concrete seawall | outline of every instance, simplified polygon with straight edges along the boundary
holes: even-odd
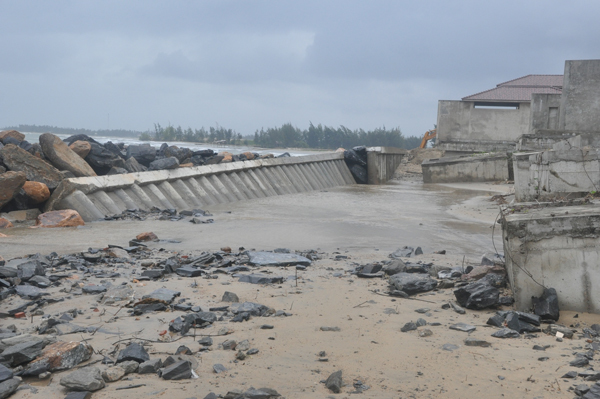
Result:
[[[155,206],[160,208],[186,210],[237,201],[318,190],[356,183],[345,163],[343,153],[326,153],[299,157],[275,158],[176,169],[114,175],[65,179],[56,189],[46,204],[45,210],[76,209],[85,221],[97,220],[109,215],[118,214],[128,209],[139,209],[148,210]]]

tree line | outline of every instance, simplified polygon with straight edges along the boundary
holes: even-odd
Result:
[[[163,127],[156,122],[154,133],[145,132],[140,136],[140,140],[159,141],[178,141],[212,143],[218,142],[235,145],[239,144],[252,145],[269,148],[315,148],[326,149],[349,148],[360,145],[371,146],[387,146],[410,149],[418,147],[421,139],[417,137],[403,137],[400,128],[387,129],[383,127],[368,131],[362,129],[352,130],[342,126],[336,128],[320,125],[310,124],[309,128],[302,130],[288,123],[278,127],[257,130],[253,136],[243,136],[239,133],[231,129],[226,129],[219,126],[215,127],[196,129],[169,126]]]
[[[31,125],[21,124],[17,126],[11,126],[0,129],[1,130],[16,130],[21,132],[42,133],[47,133],[72,135],[83,134],[90,136],[101,136],[124,137],[138,138],[143,132],[139,131],[120,129],[104,129],[94,130],[79,128],[67,128],[45,125]]]

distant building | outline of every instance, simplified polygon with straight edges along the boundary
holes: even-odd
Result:
[[[539,99],[539,103],[547,106],[549,102],[546,97],[559,100],[563,84],[563,75],[528,75],[499,84],[495,88],[465,97],[458,101],[440,100],[438,104],[437,135],[437,147],[449,152],[466,153],[497,151],[509,151],[513,150],[519,137],[530,132],[530,126],[535,126],[539,128],[554,129],[558,128],[559,114],[559,109],[552,107],[544,114],[545,120],[531,121],[532,94]],[[543,113],[537,112],[538,117]]]

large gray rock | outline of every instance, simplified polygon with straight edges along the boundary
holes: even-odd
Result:
[[[0,399],[4,399],[9,397],[10,396],[15,392],[19,385],[21,381],[21,379],[16,378],[12,378],[4,381],[0,383]]]
[[[85,158],[85,161],[93,168],[95,172],[101,175],[107,174],[113,167],[124,168],[125,166],[125,161],[119,156],[110,151],[100,144],[95,143],[91,143],[91,150]]]
[[[156,359],[151,359],[147,361],[140,364],[139,365],[138,373],[141,374],[150,374],[157,373],[158,371],[162,366],[162,362],[160,358],[154,358]]]
[[[342,381],[342,370],[338,370],[330,375],[327,379],[325,383],[326,387],[330,390],[335,393],[339,393],[341,390],[343,382]]]
[[[167,289],[165,288],[159,288],[151,293],[143,296],[143,299],[154,299],[163,301],[167,303],[171,303],[175,297],[180,296],[181,292]]]
[[[0,149],[0,156],[3,160],[4,164],[12,171],[20,171],[26,174],[26,180],[44,183],[51,190],[55,189],[64,178],[60,171],[49,163],[12,144]]]
[[[30,362],[40,355],[44,346],[44,341],[29,341],[21,343],[9,347],[0,355],[3,359],[3,361],[13,367]]]
[[[125,168],[128,172],[133,173],[138,172],[142,172],[147,170],[146,166],[142,165],[133,157],[130,158],[125,161]]]
[[[15,197],[19,192],[25,183],[27,179],[25,173],[11,171],[0,174],[0,210]]]
[[[151,162],[155,160],[156,156],[156,149],[149,144],[143,144],[139,145],[129,145],[127,149],[126,159],[132,158],[131,157],[135,158],[137,162],[144,166],[148,167]]]
[[[500,294],[498,290],[490,285],[487,281],[478,281],[459,288],[454,291],[454,294],[457,300],[460,305],[469,309],[479,310],[494,306],[498,304]]]
[[[67,170],[74,174],[77,177],[97,176],[96,174],[89,164],[76,153],[68,147],[69,146],[58,137],[50,133],[45,133],[39,136],[39,140],[40,144],[47,159],[59,170]]]
[[[124,349],[120,352],[117,359],[117,363],[132,360],[141,363],[148,361],[150,358],[147,352],[142,345],[134,342],[130,344]]]
[[[539,316],[544,320],[548,320],[557,321],[560,316],[557,292],[554,288],[544,288],[543,294],[539,297],[532,297],[532,301],[534,313]]]
[[[100,369],[93,367],[86,367],[77,370],[61,378],[60,384],[70,390],[79,391],[96,391],[105,387],[105,383],[103,379]]]
[[[256,266],[287,266],[298,265],[309,266],[312,262],[307,258],[299,255],[287,253],[259,252],[248,252],[249,263]]]
[[[167,380],[171,380],[190,379],[192,376],[192,370],[191,363],[186,360],[182,360],[160,370],[159,374],[163,379]]]
[[[248,313],[254,316],[262,316],[267,313],[269,309],[267,306],[256,303],[250,302],[246,302],[242,303],[234,303],[231,307],[231,311],[235,314],[244,313]]]
[[[18,276],[22,281],[26,281],[30,280],[33,276],[44,276],[45,274],[44,268],[39,260],[35,259],[25,259],[17,265],[18,272]]]
[[[84,342],[77,342],[75,341],[67,342],[60,341],[47,346],[39,357],[29,364],[29,368],[44,368],[48,371],[58,371],[70,369],[81,363],[90,359],[93,352],[93,350],[91,346]]]
[[[168,157],[166,158],[162,158],[154,161],[150,163],[148,169],[149,171],[156,170],[161,170],[174,169],[179,167],[179,161],[177,158],[173,157]]]
[[[12,370],[1,364],[0,365],[0,382],[10,379],[13,377],[13,373]]]
[[[423,275],[403,272],[401,273],[397,273],[390,277],[389,282],[392,287],[396,290],[402,291],[410,295],[416,294],[417,293],[430,291],[436,288],[438,283],[428,275]]]

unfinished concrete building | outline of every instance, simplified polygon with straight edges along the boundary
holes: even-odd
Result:
[[[560,96],[563,83],[563,75],[529,75],[499,84],[495,88],[465,97],[458,101],[440,100],[438,104],[437,133],[437,142],[436,147],[443,150],[448,154],[467,154],[483,152],[513,151],[520,136],[529,133],[531,121],[532,95]],[[552,110],[552,118],[558,119],[556,112]]]
[[[562,94],[532,95],[530,131],[519,140],[519,148],[522,152],[514,154],[515,200],[522,203],[505,208],[503,220],[503,240],[507,268],[517,307],[523,310],[531,306],[531,296],[541,296],[544,287],[556,288],[561,309],[600,313],[600,203],[594,197],[600,187],[600,60],[566,61]],[[589,199],[580,200],[583,195]]]

